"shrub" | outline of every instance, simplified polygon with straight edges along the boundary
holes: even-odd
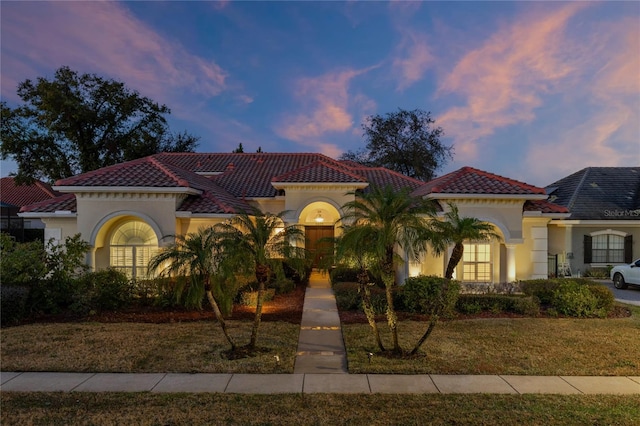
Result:
[[[559,281],[555,279],[538,279],[534,280],[521,281],[520,284],[523,293],[528,296],[536,296],[540,302],[545,305],[550,305],[552,301],[554,292],[557,288],[559,284]]]
[[[456,281],[434,276],[419,276],[408,278],[402,288],[402,292],[405,309],[411,312],[433,315],[452,316],[456,302],[460,292],[460,283]]]
[[[592,269],[587,269],[584,274],[584,277],[587,277],[597,279],[608,279],[609,277],[609,271],[605,268],[590,268]]]
[[[537,298],[533,296],[501,295],[500,294],[465,294],[459,296],[456,306],[456,310],[461,313],[466,314],[476,314],[482,312],[490,312],[495,313],[508,312],[531,316],[537,316],[540,311],[539,303]]]
[[[242,305],[254,307],[257,306],[258,291],[246,291],[240,293],[240,302]],[[275,294],[275,290],[271,288],[265,290],[263,300],[265,302],[270,301],[274,298]]]
[[[339,266],[330,271],[330,280],[333,286],[338,283],[351,282],[357,282],[358,271],[356,268],[352,268],[343,266]]]
[[[29,291],[28,287],[16,286],[0,285],[0,325],[4,326],[16,324],[23,320],[26,313],[25,309]]]
[[[602,310],[602,312],[605,316],[613,310],[615,302],[614,296],[610,289],[603,285],[596,283],[590,283],[587,288],[598,301],[596,307],[598,310]]]
[[[346,282],[344,283],[338,283],[333,287],[336,297],[336,301],[339,309],[345,311],[351,310],[354,311],[362,311],[362,296],[358,284],[354,282]],[[384,289],[374,286],[370,287],[371,303],[373,309],[376,314],[381,314],[385,312],[387,308],[386,295]],[[396,307],[399,305],[398,301],[399,297],[398,293],[394,293],[394,302]]]
[[[44,278],[47,273],[47,268],[45,263],[46,255],[43,244],[37,241],[25,243],[18,243],[11,237],[4,233],[0,233],[0,277],[2,277],[2,284],[8,286],[31,286]]]
[[[70,307],[74,313],[81,314],[106,310],[115,310],[123,308],[130,305],[133,299],[133,287],[132,283],[124,273],[113,269],[107,269],[99,271],[88,273],[83,276],[74,290],[73,301]]]
[[[575,317],[603,316],[607,314],[602,309],[598,309],[598,298],[589,290],[589,286],[581,285],[574,281],[569,280],[561,283],[553,294],[552,305],[560,314]]]

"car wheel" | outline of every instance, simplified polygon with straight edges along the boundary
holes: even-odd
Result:
[[[614,276],[613,281],[615,288],[620,289],[626,289],[627,285],[622,274],[618,273],[617,272]]]

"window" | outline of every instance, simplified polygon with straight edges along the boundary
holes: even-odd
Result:
[[[150,226],[143,222],[132,220],[123,223],[115,229],[111,237],[110,258],[110,264],[113,268],[121,271],[131,278],[148,278],[147,265],[149,261],[158,251],[158,242],[155,233]]]
[[[479,244],[464,244],[464,250],[462,262],[462,277],[463,281],[482,282],[492,282],[491,244],[485,243],[481,243]]]
[[[595,232],[584,236],[584,263],[614,264],[617,263],[630,263],[632,260],[632,236],[618,231],[607,230]]]

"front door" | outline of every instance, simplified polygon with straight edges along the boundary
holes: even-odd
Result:
[[[313,261],[313,267],[316,268],[320,265],[324,256],[331,253],[333,248],[331,243],[327,241],[318,241],[324,238],[333,238],[334,234],[334,226],[305,226],[306,242],[306,248],[311,254]]]

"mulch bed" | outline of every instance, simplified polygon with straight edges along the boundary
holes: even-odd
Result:
[[[64,322],[91,322],[112,323],[123,322],[158,323],[191,322],[196,321],[215,320],[215,316],[211,308],[205,303],[201,311],[176,308],[167,309],[151,306],[142,306],[120,311],[109,311],[83,317],[64,315],[45,315],[28,319],[23,323]],[[280,321],[298,324],[301,322],[305,291],[305,286],[299,284],[295,290],[289,293],[275,296],[273,300],[263,303],[262,321]],[[230,320],[253,319],[255,314],[255,307],[235,305]]]
[[[158,323],[190,322],[194,321],[215,320],[214,312],[207,305],[202,311],[185,310],[177,308],[167,309],[150,306],[144,306],[116,312],[104,312],[84,317],[77,317],[65,315],[48,315],[29,319],[22,323],[63,322],[76,322],[87,321],[108,323],[123,322]],[[263,307],[262,321],[279,321],[299,324],[301,320],[306,286],[298,285],[294,291],[286,294],[276,295],[272,301],[264,302]],[[527,316],[511,313],[503,313],[482,312],[470,315],[457,314],[456,319],[524,318]],[[339,311],[340,320],[344,324],[366,324],[367,320],[363,312],[359,311]],[[230,320],[253,320],[255,312],[255,307],[235,305]],[[631,316],[631,312],[627,307],[616,306],[607,318],[623,318]],[[399,320],[427,321],[429,316],[401,312],[397,312]],[[380,322],[385,322],[387,318],[383,315],[378,315],[376,319]],[[556,318],[548,315],[543,310],[539,317]]]

